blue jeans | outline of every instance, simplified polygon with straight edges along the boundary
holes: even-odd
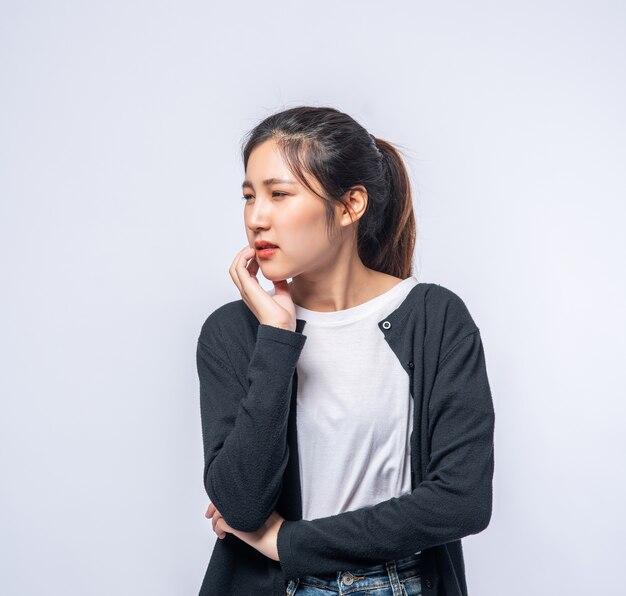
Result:
[[[402,559],[392,560],[382,564],[357,570],[347,571],[337,571],[334,575],[303,576],[289,582],[285,596],[342,596],[350,594],[352,596],[421,596],[422,592],[421,579],[421,554],[417,553]]]

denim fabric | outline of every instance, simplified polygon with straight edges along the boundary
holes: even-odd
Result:
[[[421,596],[422,592],[421,579],[421,554],[418,553],[402,559],[392,560],[385,563],[357,570],[347,571],[339,571],[332,575],[310,576],[303,576],[289,582],[285,596],[341,596],[349,594],[353,596]]]

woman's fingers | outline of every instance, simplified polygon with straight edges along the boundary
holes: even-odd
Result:
[[[219,511],[218,511],[213,503],[210,503],[205,514],[206,518],[212,518],[212,523],[213,531],[217,534],[219,538],[224,538],[225,534],[223,528],[217,526],[219,521],[224,519]]]
[[[224,538],[226,534],[225,528],[226,522],[222,519],[224,518],[220,518],[218,521],[214,530],[218,536],[218,538],[222,539]]]
[[[257,275],[259,269],[259,265],[258,261],[255,257],[250,260],[250,261],[246,267],[251,276],[255,276],[256,278],[256,273]]]
[[[247,245],[237,253],[233,260],[229,269],[229,274],[241,293],[242,289],[241,283],[239,277],[236,272],[236,269],[238,265],[240,260],[244,258],[244,253],[248,252],[252,249]],[[247,259],[244,260],[247,262]]]
[[[256,277],[259,267],[255,257],[255,249],[247,247],[240,252],[240,257],[235,260],[235,265],[234,270],[239,282],[238,286],[243,294],[247,294],[260,288],[265,293]],[[251,258],[252,262],[248,265]]]
[[[263,288],[256,277],[259,268],[259,264],[254,257],[255,253],[255,249],[248,246],[239,252],[233,263],[230,273],[238,288],[243,299],[246,304],[259,320],[263,308],[271,307],[272,300],[268,293]]]
[[[216,511],[212,518],[212,526],[214,533],[216,530],[216,525],[221,516],[222,515],[218,512],[220,511]]]
[[[218,525],[223,518],[219,512],[220,511],[216,511],[212,521],[213,531],[217,534],[220,539],[225,537],[225,533],[223,529],[224,528],[218,527]]]

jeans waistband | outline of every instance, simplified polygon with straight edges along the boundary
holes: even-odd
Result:
[[[421,562],[421,551],[418,552],[403,558],[395,560],[396,568],[399,571],[409,567],[411,567]],[[349,570],[354,575],[361,575],[366,576],[371,575],[375,575],[387,572],[386,562],[381,564],[356,570]]]
[[[421,571],[421,551],[403,558],[395,559],[396,571],[400,574],[407,569]],[[357,576],[367,576],[384,575],[388,573],[387,568],[389,561],[376,565],[360,569],[351,569],[350,574]],[[335,582],[337,579],[337,573],[333,574],[323,574],[315,576],[303,576],[303,579],[310,578],[323,582]],[[348,570],[340,570],[339,574],[346,572]]]

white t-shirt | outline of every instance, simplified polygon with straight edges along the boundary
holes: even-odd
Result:
[[[310,520],[361,508],[411,492],[410,436],[413,425],[413,400],[410,395],[408,375],[386,341],[377,323],[398,307],[418,280],[411,276],[375,298],[354,307],[334,312],[313,311],[296,305],[296,317],[307,321],[303,333],[308,337],[298,361],[297,426],[299,461],[302,493],[303,519]]]

